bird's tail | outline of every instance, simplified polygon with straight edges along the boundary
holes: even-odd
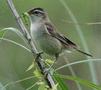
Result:
[[[93,57],[92,55],[80,50],[78,48],[74,48],[75,50],[79,52],[88,56]]]

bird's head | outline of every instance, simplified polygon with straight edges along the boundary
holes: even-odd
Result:
[[[29,10],[28,13],[31,20],[35,22],[36,21],[44,20],[46,17],[46,12],[41,8],[36,8]]]

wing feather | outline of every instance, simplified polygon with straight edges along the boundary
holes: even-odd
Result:
[[[68,47],[68,46],[73,47],[77,47],[76,44],[63,35],[55,31],[55,29],[53,25],[49,23],[45,23],[47,30],[51,36],[59,40],[63,45],[63,46]]]
[[[78,49],[76,44],[63,35],[55,31],[55,29],[53,25],[48,22],[46,22],[45,25],[46,28],[49,33],[49,35],[50,35],[55,38],[59,40],[64,47],[65,48],[70,47],[68,48],[73,48],[79,52],[88,56],[92,57],[92,55],[82,51]]]

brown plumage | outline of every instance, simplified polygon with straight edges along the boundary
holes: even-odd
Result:
[[[63,48],[66,48],[64,49],[68,48],[72,48],[76,50],[81,53],[86,55],[92,57],[92,55],[78,49],[77,45],[73,42],[63,35],[59,33],[56,32],[54,26],[48,22],[45,22],[46,27],[49,33],[52,37],[54,37],[60,41],[63,46]]]
[[[31,22],[32,27],[31,31],[33,32],[32,37],[34,34],[34,37],[37,36],[41,35],[41,37],[37,37],[37,39],[40,44],[41,48],[49,54],[50,51],[52,53],[50,54],[55,54],[56,57],[56,55],[58,56],[60,52],[61,54],[61,49],[74,49],[78,51],[79,52],[92,57],[93,56],[89,54],[78,49],[77,45],[72,41],[62,34],[58,33],[56,30],[56,29],[49,19],[47,13],[41,8],[35,8],[28,11],[29,16],[30,14],[30,19],[32,23]],[[53,50],[55,49],[58,51]],[[57,48],[54,47],[58,46],[57,47]],[[36,31],[36,35],[35,33]],[[47,44],[49,45],[46,45]]]

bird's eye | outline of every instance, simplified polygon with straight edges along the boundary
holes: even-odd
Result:
[[[43,11],[35,10],[31,13],[37,16],[42,17],[45,15]]]
[[[37,14],[41,14],[37,11],[34,11],[34,14],[39,15]]]
[[[33,13],[34,15],[39,16],[43,16],[44,14],[44,12],[37,10],[36,9]]]

